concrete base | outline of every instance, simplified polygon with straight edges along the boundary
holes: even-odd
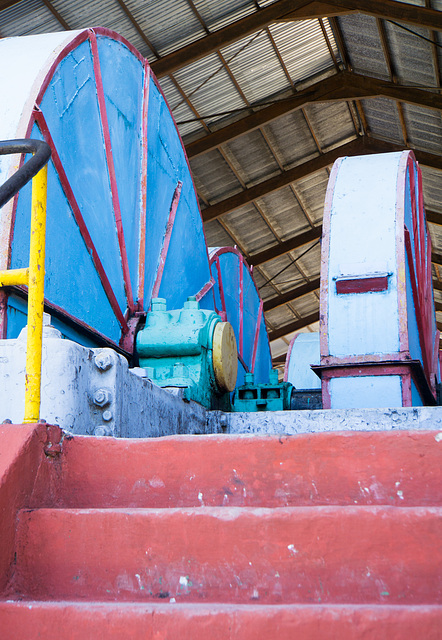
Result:
[[[111,349],[91,349],[61,338],[61,334],[50,325],[44,328],[43,352],[41,417],[51,424],[56,424],[65,430],[75,434],[137,438],[154,437],[179,434],[212,434],[217,433],[294,435],[292,434],[336,431],[423,430],[442,430],[442,407],[371,409],[307,410],[246,413],[225,413],[221,411],[208,411],[196,402],[183,400],[183,389],[162,389],[147,378],[144,369],[129,369],[126,359]],[[24,413],[24,385],[26,342],[25,329],[17,340],[0,340],[0,422],[8,419],[14,423],[21,423]]]
[[[182,389],[176,389],[171,393],[157,386],[147,378],[144,369],[129,369],[127,360],[110,348],[92,349],[62,338],[60,332],[48,324],[43,333],[41,403],[40,417],[50,424],[56,424],[65,430],[75,434],[124,437],[152,437],[187,433],[202,434],[208,432],[206,409],[196,402],[182,400]],[[20,424],[24,415],[25,366],[26,350],[26,328],[17,339],[0,340],[0,422],[8,420]],[[220,423],[212,421],[209,428],[217,428]]]
[[[442,430],[442,407],[420,407],[417,408],[359,409],[321,410],[247,413],[237,413],[225,414],[226,432],[233,434],[271,434],[292,435],[302,433],[309,433],[341,431],[378,431],[401,430]]]

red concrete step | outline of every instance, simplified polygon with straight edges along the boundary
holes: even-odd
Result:
[[[288,606],[242,605],[161,604],[52,602],[23,601],[19,602],[0,602],[1,637],[8,640],[61,640],[166,640],[197,640],[203,638],[207,640],[292,640],[296,638],[304,640],[425,640],[440,640],[442,625],[442,606],[350,606],[292,605]]]
[[[353,432],[305,434],[294,436],[183,436],[143,440],[84,437],[78,436],[63,442],[62,473],[57,476],[60,506],[72,507],[151,507],[232,506],[286,506],[340,504],[418,506],[442,505],[442,439],[437,431],[392,431],[388,432]]]
[[[328,507],[261,508],[113,509],[84,510],[46,509],[20,511],[17,531],[16,592],[34,598],[150,601],[173,598],[178,602],[202,601],[275,604],[284,603],[341,603],[442,604],[442,509],[437,507]]]

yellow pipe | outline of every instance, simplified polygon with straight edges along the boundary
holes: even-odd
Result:
[[[39,418],[40,406],[41,382],[42,342],[44,287],[45,243],[46,221],[47,171],[47,165],[33,178],[32,186],[31,229],[29,277],[28,290],[28,313],[27,336],[26,370],[25,405],[24,423],[37,422]]]
[[[0,271],[0,287],[4,286],[21,285],[28,285],[29,269],[27,268],[20,269],[13,269],[4,271]]]

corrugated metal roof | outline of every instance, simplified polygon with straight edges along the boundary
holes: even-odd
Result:
[[[425,205],[427,209],[442,212],[442,172],[426,166],[421,166],[423,178],[423,189]]]
[[[356,72],[385,79],[389,78],[388,67],[384,55],[378,29],[375,18],[361,14],[354,14],[338,19],[347,47],[348,53],[352,67]]]
[[[209,125],[221,117],[210,115],[245,107],[245,102],[241,97],[228,73],[217,54],[212,54],[173,74],[189,98],[192,104]],[[223,86],[223,92],[219,91],[219,86]]]
[[[252,0],[238,0],[238,2],[232,2],[232,0],[194,0],[194,4],[210,31],[218,30],[227,25],[255,12],[256,10],[256,3]]]
[[[274,230],[282,241],[287,239],[310,228],[310,224],[299,203],[291,187],[287,186],[258,200],[259,205],[267,217]]]
[[[238,240],[238,243],[244,246],[248,252],[253,253],[260,251],[274,244],[275,240],[275,236],[260,215],[258,215],[253,204],[248,204],[223,216],[223,220],[228,226]]]
[[[249,103],[255,103],[292,86],[286,75],[266,30],[262,30],[253,35],[238,41],[229,46],[222,49],[221,51],[226,60],[230,60],[229,66]]]
[[[309,120],[314,130],[321,148],[324,149],[339,144],[343,144],[350,139],[355,138],[355,130],[353,121],[348,107],[346,103],[341,102],[337,103],[321,103],[308,105],[305,110]]]
[[[219,200],[241,191],[241,186],[238,180],[217,149],[209,153],[192,159],[190,163],[198,189],[205,198],[213,204]]]
[[[55,32],[63,30],[59,23],[44,4],[38,0],[25,0],[10,7],[1,12],[1,24],[0,33],[1,37],[12,37],[22,35],[30,35],[36,33]]]
[[[317,74],[334,65],[332,58],[323,35],[319,22],[315,19],[290,23],[271,24],[269,28],[293,82],[298,83],[310,76]],[[336,45],[333,38],[332,44],[336,55]]]
[[[163,56],[206,35],[205,31],[186,0],[150,0],[146,2],[140,2],[136,0],[126,0],[127,6],[160,55]]]
[[[393,53],[395,72],[401,82],[406,85],[435,86],[434,70],[432,59],[431,44],[388,21],[385,21],[389,47]],[[430,35],[427,29],[420,29],[417,27],[413,27],[413,33],[421,35],[428,39]]]
[[[435,153],[439,152],[442,146],[442,123],[441,114],[433,110],[423,108],[415,105],[403,104],[403,108],[408,134],[408,138],[411,145],[417,148],[424,149]]]
[[[305,117],[301,111],[296,111],[283,116],[276,121],[266,125],[264,129],[270,140],[282,164],[285,168],[289,168],[304,161],[317,154],[317,147],[309,129]]]
[[[256,130],[248,134],[240,137],[223,146],[227,155],[232,158],[232,162],[246,185],[249,186],[280,173],[278,165],[260,131]]]
[[[300,180],[295,183],[295,188],[304,205],[311,220],[316,224],[322,221],[325,196],[328,182],[328,174],[325,169],[314,173]]]
[[[207,244],[209,247],[213,247],[234,246],[235,243],[232,241],[230,237],[221,225],[218,220],[214,220],[209,222],[205,224],[205,232]]]
[[[369,100],[363,100],[362,103],[370,132],[373,136],[389,140],[396,140],[403,143],[403,137],[396,103],[391,100],[383,98],[374,98]]]

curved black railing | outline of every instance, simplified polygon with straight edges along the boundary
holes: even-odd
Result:
[[[29,139],[14,139],[16,140],[0,141],[0,155],[4,155],[20,153],[33,153],[34,155],[3,184],[0,187],[0,208],[5,204],[43,168],[51,157],[51,151],[49,145],[44,141]]]

